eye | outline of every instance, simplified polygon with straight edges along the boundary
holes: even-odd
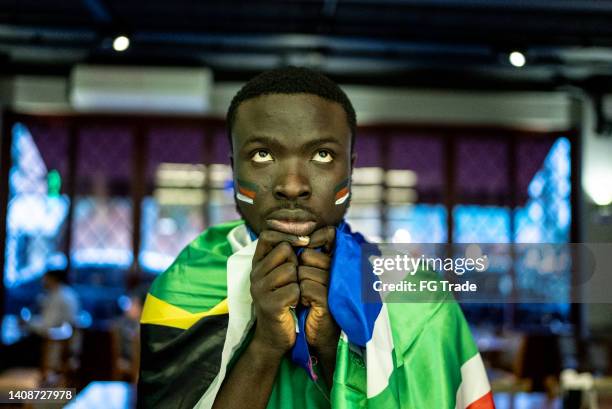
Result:
[[[257,163],[273,161],[272,155],[268,151],[264,150],[259,150],[255,152],[251,158],[254,162],[259,162]]]
[[[319,162],[327,163],[332,161],[334,159],[333,158],[330,152],[326,150],[318,150],[313,157],[312,160]]]

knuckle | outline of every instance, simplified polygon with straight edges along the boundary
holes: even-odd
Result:
[[[300,266],[297,273],[300,280],[302,280],[308,278],[310,274],[310,269],[306,266]]]
[[[250,273],[250,277],[252,278],[258,276],[261,268],[261,261],[256,261],[258,262],[253,262],[253,265]]]
[[[293,252],[292,246],[287,242],[286,241],[282,241],[277,247],[281,250],[278,250],[284,253],[285,254],[289,254],[287,253]]]
[[[308,291],[308,282],[306,281],[301,281],[299,284],[299,288],[302,293],[307,293]]]
[[[285,263],[285,264],[281,266],[279,270],[280,274],[286,277],[295,276],[297,275],[297,270],[295,265],[291,263]]]
[[[300,294],[300,286],[297,284],[299,283],[291,283],[290,286],[291,290],[290,290],[292,298],[295,299],[299,298]]]
[[[331,265],[331,259],[328,257],[327,257],[322,260],[322,264],[324,269],[329,269]]]
[[[257,280],[259,281],[251,282],[250,289],[251,294],[254,299],[257,298],[262,291],[263,289],[263,284],[261,280]]]
[[[251,286],[250,293],[253,300],[256,304],[259,300],[259,292]]]
[[[312,255],[312,253],[315,251],[311,249],[305,249],[301,254],[300,256],[301,260],[306,262],[311,259]]]

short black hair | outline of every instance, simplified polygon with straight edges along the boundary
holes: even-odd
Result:
[[[347,95],[336,83],[321,73],[307,68],[289,66],[263,72],[249,80],[238,92],[233,98],[228,109],[226,118],[228,129],[228,137],[232,147],[232,129],[235,122],[237,110],[240,104],[245,101],[262,95],[275,94],[296,94],[303,93],[316,95],[327,100],[338,103],[342,106],[345,112],[351,133],[351,149],[354,148],[356,129],[356,113]]]
[[[62,269],[49,269],[45,274],[45,276],[50,277],[61,283],[67,283],[68,279],[68,275],[66,270]]]

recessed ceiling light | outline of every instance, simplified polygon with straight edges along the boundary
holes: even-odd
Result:
[[[509,54],[509,60],[512,65],[516,67],[522,67],[526,64],[526,59],[525,55],[521,52],[517,51],[514,51]]]
[[[121,35],[123,36],[117,36],[113,41],[113,49],[118,52],[120,52],[124,51],[129,47],[130,43],[130,41],[128,37]]]

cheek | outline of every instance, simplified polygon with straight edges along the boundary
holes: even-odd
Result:
[[[345,207],[346,202],[347,203],[350,196],[350,189],[349,182],[350,182],[349,178],[345,178],[344,180],[334,186],[333,195],[334,193],[334,205],[339,206]]]
[[[234,183],[235,198],[240,205],[241,209],[245,209],[244,205],[257,206],[258,202],[265,198],[269,191],[270,175],[257,173],[247,167],[241,167],[235,172]]]
[[[243,202],[239,200],[236,200],[236,204],[238,208],[239,212],[241,216],[254,231],[258,234],[262,231],[262,222],[261,218],[262,210],[260,207],[261,201],[255,201],[254,204],[250,204]]]
[[[330,201],[329,203],[323,212],[321,212],[321,217],[324,225],[336,225],[342,220],[345,215],[348,206],[348,202],[342,205],[337,205]]]
[[[349,185],[350,179],[346,178],[341,180],[339,183],[337,179],[333,180],[326,178],[317,181],[318,188],[313,191],[316,201],[316,206],[319,210],[319,214],[326,224],[335,224],[342,219],[348,207],[350,195],[350,187]]]
[[[270,175],[258,175],[255,177],[252,172],[245,169],[240,169],[236,171],[234,182],[234,193],[235,201],[240,213],[254,230],[259,233],[261,226],[261,217],[265,210],[268,202]]]

